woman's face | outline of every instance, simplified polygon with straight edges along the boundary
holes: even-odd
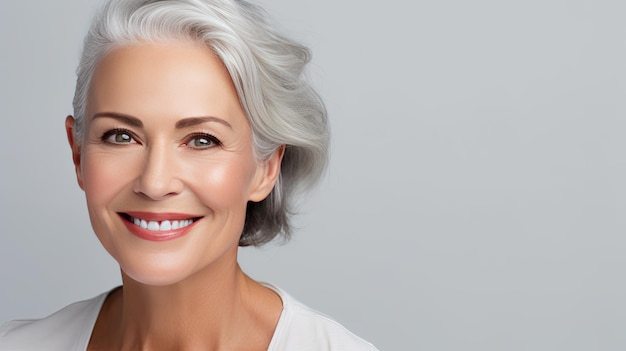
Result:
[[[183,280],[201,270],[234,267],[239,239],[243,227],[247,202],[263,200],[272,188],[280,168],[280,152],[264,163],[254,157],[249,124],[227,71],[219,59],[210,51],[197,45],[184,43],[166,43],[129,46],[116,49],[107,55],[97,66],[90,88],[86,113],[84,138],[75,142],[71,136],[74,120],[68,117],[66,125],[72,147],[79,185],[85,192],[92,225],[103,246],[118,262],[125,273],[136,281],[151,285],[169,285]]]

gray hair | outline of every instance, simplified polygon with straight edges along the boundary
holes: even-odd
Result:
[[[201,43],[217,55],[228,70],[252,129],[254,147],[257,158],[263,160],[268,158],[282,145],[286,145],[280,173],[276,185],[265,201],[248,203],[244,228],[239,242],[240,246],[261,245],[282,234],[287,239],[292,232],[290,219],[294,211],[295,196],[315,185],[323,173],[328,159],[329,131],[326,111],[322,101],[305,79],[304,69],[311,56],[307,48],[283,36],[270,24],[264,11],[259,7],[244,0],[109,0],[97,14],[85,39],[82,56],[77,71],[77,83],[73,102],[76,139],[81,140],[84,134],[84,119],[90,80],[99,61],[114,48],[138,43],[177,40]]]

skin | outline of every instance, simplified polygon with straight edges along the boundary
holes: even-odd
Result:
[[[279,173],[284,148],[280,148],[267,160],[257,160],[253,151],[251,129],[227,70],[211,51],[192,43],[169,42],[154,44],[141,44],[114,49],[98,64],[91,84],[85,120],[85,136],[80,140],[74,140],[74,120],[70,115],[65,122],[79,186],[85,191],[92,226],[103,246],[121,266],[123,287],[109,294],[98,317],[89,345],[89,350],[267,350],[282,310],[282,301],[274,292],[246,276],[237,263],[238,242],[244,223],[247,201],[262,201],[273,188]],[[133,234],[120,214],[133,211],[184,214],[198,219],[186,234],[171,240],[159,241],[146,240]]]

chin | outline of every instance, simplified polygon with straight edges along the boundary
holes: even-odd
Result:
[[[178,272],[157,271],[153,270],[148,272],[144,270],[137,271],[125,270],[124,268],[120,268],[126,276],[134,281],[143,285],[152,286],[170,286],[179,283],[189,276],[182,275]]]
[[[176,284],[183,281],[195,273],[194,268],[190,262],[181,258],[169,257],[160,257],[157,254],[157,257],[137,257],[127,260],[117,260],[124,275],[134,281],[144,285],[155,286],[167,286]]]
[[[144,285],[149,286],[162,287],[174,285],[182,280],[176,277],[168,275],[161,275],[139,274],[134,274],[127,272],[122,269],[127,277],[131,279],[135,282]]]

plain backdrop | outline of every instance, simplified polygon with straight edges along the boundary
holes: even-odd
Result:
[[[626,350],[626,215],[626,20],[626,2],[605,0],[447,1],[263,0],[262,4],[285,31],[312,48],[314,56],[309,75],[327,104],[333,128],[332,162],[327,176],[315,192],[303,201],[302,214],[297,219],[298,232],[290,244],[241,249],[241,264],[252,277],[276,284],[310,306],[328,314],[383,350]],[[84,34],[99,0],[0,0],[0,320],[42,317],[71,302],[96,295],[120,283],[118,267],[100,246],[90,227],[83,195],[77,186],[63,127],[64,117],[70,114],[76,67]]]

